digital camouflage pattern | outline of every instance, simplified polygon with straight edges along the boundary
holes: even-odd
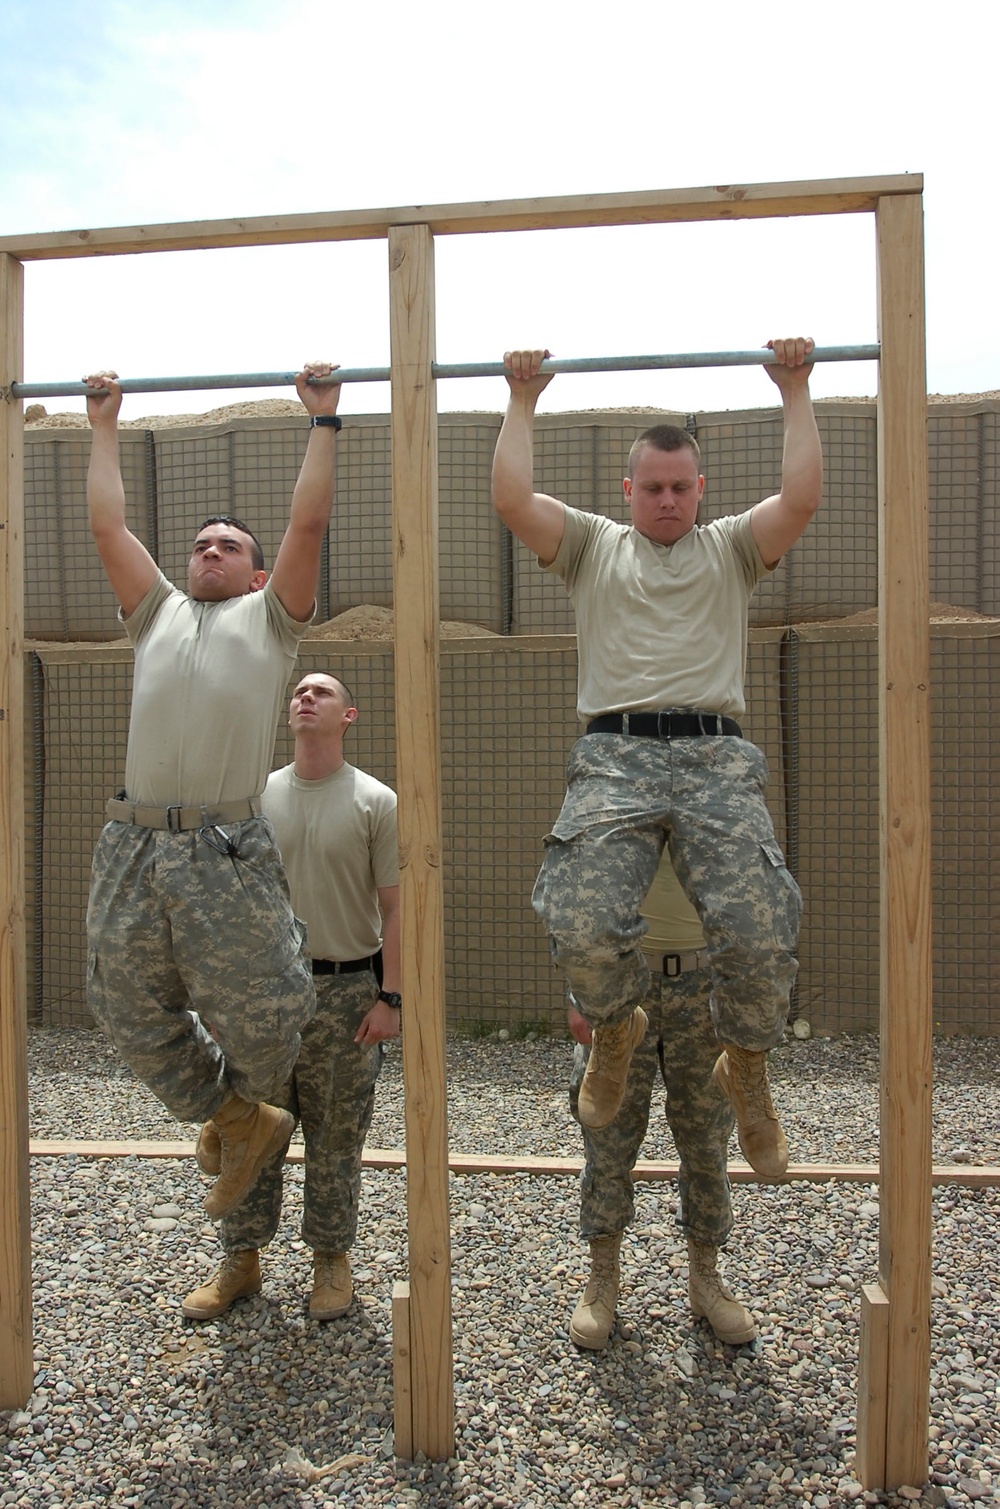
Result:
[[[648,993],[648,970],[639,948],[645,926],[639,914],[667,841],[675,872],[700,917],[707,944],[712,1018],[718,1038],[754,1051],[768,1051],[781,1040],[797,966],[795,956],[802,895],[784,862],[764,799],[768,765],[760,749],[737,737],[703,736],[671,740],[598,733],[580,738],[570,752],[564,805],[549,837],[532,902],[548,929],[553,956],[590,1025],[624,1020]]]
[[[317,1012],[303,1031],[301,1051],[293,1074],[274,1096],[273,1103],[291,1111],[302,1128],[306,1150],[302,1239],[317,1252],[341,1253],[350,1250],[356,1237],[363,1146],[372,1118],[376,1083],[383,1057],[382,1044],[362,1048],[352,1040],[379,991],[373,972],[316,976]],[[265,1246],[274,1238],[281,1217],[283,1152],[267,1163],[245,1202],[221,1221],[221,1242],[227,1253]]]
[[[262,817],[238,823],[174,834],[114,820],[105,826],[94,854],[88,912],[88,1002],[95,1019],[132,1070],[179,1120],[201,1122],[210,1118],[230,1090],[248,1101],[267,1101],[288,1076],[298,1054],[301,1029],[314,1013],[315,996],[302,923],[295,917],[270,824]]]
[[[734,1124],[733,1109],[711,1077],[720,1049],[710,1018],[708,973],[702,968],[671,978],[653,976],[643,1007],[649,1018],[648,1030],[633,1054],[622,1107],[612,1124],[599,1131],[582,1126],[586,1159],[581,1181],[580,1232],[584,1240],[621,1233],[634,1219],[633,1167],[646,1134],[654,1083],[658,1070],[666,1089],[666,1114],[678,1153],[680,1205],[677,1218],[687,1237],[714,1246],[723,1245],[733,1225],[729,1183],[726,1169],[727,1147]],[[571,1111],[579,1121],[577,1101],[590,1049],[576,1044],[569,1095]]]

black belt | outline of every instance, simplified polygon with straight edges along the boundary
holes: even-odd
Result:
[[[345,961],[334,961],[326,959],[312,959],[312,971],[313,975],[338,974],[360,972],[370,968],[372,964],[371,956],[366,956],[362,958]]]
[[[602,715],[590,721],[586,729],[587,734],[610,732],[665,739],[717,735],[743,738],[741,726],[734,720],[714,713],[702,712],[663,712],[629,712]]]

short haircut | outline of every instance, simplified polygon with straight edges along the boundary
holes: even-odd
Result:
[[[255,570],[260,571],[265,570],[265,561],[262,546],[252,530],[242,521],[235,517],[227,515],[217,515],[204,520],[198,529],[198,533],[208,526],[214,524],[223,524],[248,536],[252,542],[252,563]]]
[[[352,691],[342,679],[334,673],[330,672],[322,672],[337,683],[346,699],[346,705],[349,707],[357,707]]]
[[[648,446],[664,452],[669,452],[689,448],[699,463],[701,455],[699,446],[694,436],[686,430],[674,425],[660,424],[647,429],[634,442],[629,453],[627,468],[627,477],[632,478],[635,464],[641,451]]]

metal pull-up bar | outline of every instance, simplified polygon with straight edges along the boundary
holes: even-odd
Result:
[[[608,372],[769,365],[775,362],[774,353],[767,349],[745,351],[544,359],[540,371],[556,373],[603,373]],[[122,393],[142,393],[293,386],[297,375],[293,372],[233,374],[126,379],[120,381]],[[79,382],[14,383],[1,396],[17,400],[70,396],[93,396],[107,392]],[[816,348],[810,355],[810,364],[878,360],[881,351],[878,344]],[[504,376],[505,370],[502,361],[475,363],[431,364],[432,376],[442,379]],[[317,384],[390,382],[391,368],[339,368],[334,376],[309,380]]]

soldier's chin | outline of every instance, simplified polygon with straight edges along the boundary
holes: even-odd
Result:
[[[220,580],[201,582],[191,585],[189,589],[189,596],[196,601],[218,601],[226,599],[233,594],[227,590],[225,584]]]

